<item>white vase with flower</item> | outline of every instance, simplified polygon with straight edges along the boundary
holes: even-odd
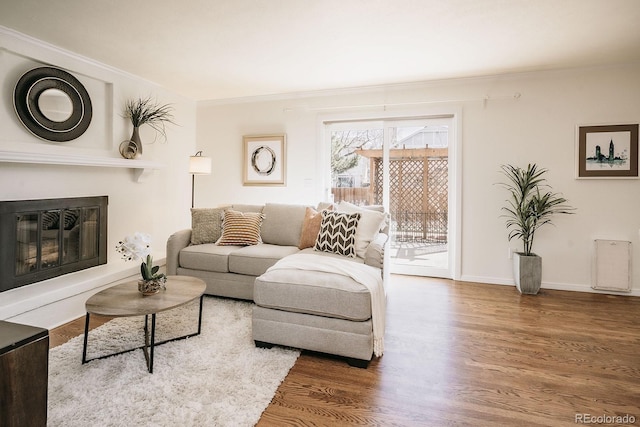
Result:
[[[157,294],[160,290],[165,289],[166,275],[158,272],[160,266],[153,266],[153,259],[151,255],[151,239],[149,235],[144,233],[136,232],[131,236],[127,236],[117,244],[116,249],[122,256],[122,258],[128,261],[133,260],[143,260],[140,269],[142,278],[138,282],[138,289],[144,296]]]

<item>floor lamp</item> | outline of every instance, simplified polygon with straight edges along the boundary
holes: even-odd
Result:
[[[207,175],[211,174],[212,165],[211,164],[211,158],[209,157],[202,156],[202,151],[198,151],[194,156],[190,156],[189,167],[189,173],[192,174],[192,209],[194,206],[194,193],[195,175]]]

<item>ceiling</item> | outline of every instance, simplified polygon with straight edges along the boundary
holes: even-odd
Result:
[[[497,74],[640,61],[640,0],[183,0],[0,0],[0,25],[7,27],[144,78],[194,100],[212,100]]]

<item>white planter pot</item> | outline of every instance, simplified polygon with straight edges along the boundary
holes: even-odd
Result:
[[[521,253],[514,253],[513,259],[514,277],[518,291],[522,294],[529,294],[533,295],[537,294],[541,286],[541,272],[542,268],[541,261],[541,257],[534,254],[528,256]]]

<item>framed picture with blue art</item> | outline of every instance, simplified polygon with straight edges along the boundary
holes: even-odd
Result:
[[[576,134],[577,146],[577,163],[576,168],[577,178],[608,178],[627,179],[638,178],[638,136],[639,124],[623,124],[619,125],[578,125]]]
[[[284,186],[286,181],[286,134],[279,134],[275,135],[243,136],[243,185],[264,186],[269,186],[276,185]]]

